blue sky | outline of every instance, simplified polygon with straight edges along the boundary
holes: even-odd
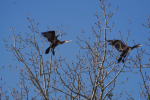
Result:
[[[96,11],[100,14],[102,11],[99,0],[42,0],[44,1],[38,0],[39,1],[31,0],[0,0],[0,15],[1,13],[0,22],[0,30],[1,34],[0,41],[1,48],[0,59],[1,65],[0,67],[5,66],[4,70],[0,70],[0,75],[5,83],[4,88],[3,86],[4,91],[8,90],[8,87],[14,87],[19,81],[20,76],[19,76],[18,72],[10,71],[9,65],[12,64],[13,67],[20,65],[17,61],[13,61],[11,52],[6,51],[5,44],[3,40],[4,39],[8,40],[7,36],[12,36],[12,32],[9,27],[12,27],[17,35],[20,29],[22,36],[25,32],[29,33],[31,32],[27,25],[31,25],[30,24],[27,19],[27,11],[31,18],[35,20],[35,22],[39,23],[38,27],[40,32],[48,31],[47,26],[52,30],[57,30],[57,26],[60,28],[62,22],[64,32],[67,25],[68,27],[67,32],[68,34],[61,39],[64,40],[73,40],[70,43],[64,44],[65,48],[62,45],[57,48],[59,48],[58,55],[60,55],[60,52],[62,57],[66,57],[66,60],[70,62],[73,61],[77,61],[76,56],[79,51],[79,47],[76,42],[77,40],[76,36],[80,37],[82,34],[82,29],[84,29],[85,35],[88,37],[92,37],[92,25],[96,30],[95,22],[97,22],[97,18],[94,15]],[[147,37],[150,37],[149,29],[142,26],[141,23],[146,24],[148,16],[150,18],[150,0],[108,0],[105,5],[111,4],[110,8],[108,8],[106,12],[111,12],[115,10],[118,5],[119,7],[116,12],[113,16],[108,24],[109,27],[114,21],[115,25],[111,31],[110,39],[119,39],[120,35],[119,31],[121,31],[124,41],[124,43],[128,34],[127,30],[129,29],[129,25],[128,18],[132,22],[131,27],[131,33],[129,39],[127,43],[130,46],[134,45],[133,41],[134,39],[136,44],[140,43],[144,45],[142,48],[148,52],[149,48],[143,44],[148,41]],[[121,88],[125,87],[131,90],[130,87],[134,88],[135,93],[134,94],[135,100],[138,99],[139,88],[137,88],[139,86],[139,82],[136,81],[137,77],[141,77],[132,74],[128,74],[131,78],[127,84],[121,86]],[[130,55],[134,58],[137,52],[131,51]],[[134,80],[136,85],[134,86],[128,85]],[[148,62],[148,56],[145,56],[145,60],[142,62]],[[45,43],[44,48],[46,49],[49,44],[47,42],[47,46]],[[10,44],[14,41],[9,41]],[[138,91],[136,93],[136,88]]]

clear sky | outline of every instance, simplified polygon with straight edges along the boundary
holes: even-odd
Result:
[[[64,59],[66,56],[66,61],[76,61],[76,56],[79,52],[79,47],[76,42],[77,40],[76,36],[80,37],[82,33],[82,29],[84,29],[86,35],[92,37],[92,26],[97,27],[93,24],[98,21],[94,15],[96,11],[100,14],[102,11],[99,0],[35,0],[0,0],[0,34],[1,32],[0,43],[1,48],[0,57],[0,62],[1,64],[0,69],[2,66],[6,67],[2,70],[0,70],[0,75],[3,79],[3,83],[5,83],[4,88],[3,86],[3,91],[7,91],[9,87],[16,87],[16,83],[18,83],[20,78],[19,72],[10,71],[9,65],[12,64],[13,67],[17,66],[21,63],[12,60],[12,53],[7,51],[6,52],[5,44],[3,40],[4,39],[8,40],[7,36],[12,36],[12,32],[9,27],[12,27],[17,35],[20,29],[22,36],[25,32],[29,33],[31,32],[27,25],[31,25],[30,24],[27,19],[27,11],[31,18],[35,20],[35,22],[39,23],[38,27],[40,32],[48,31],[47,26],[52,30],[57,30],[57,27],[60,27],[62,22],[63,28],[64,31],[67,25],[68,27],[67,32],[68,34],[61,39],[64,40],[72,40],[72,42],[65,44],[65,49],[62,45],[57,48],[59,48],[58,55],[61,55]],[[128,34],[129,25],[128,18],[132,22],[131,27],[131,33],[127,44],[130,46],[134,45],[133,39],[137,45],[139,43],[144,45],[142,48],[149,52],[150,47],[149,49],[146,45],[145,47],[144,42],[148,42],[148,36],[150,39],[150,29],[143,27],[140,23],[146,24],[148,16],[150,18],[150,0],[108,0],[105,4],[111,3],[111,7],[107,9],[107,13],[111,11],[111,12],[115,10],[118,5],[119,7],[118,9],[111,19],[108,25],[111,25],[113,21],[115,24],[114,28],[112,28],[110,38],[108,39],[120,39],[120,30],[123,36],[124,42]],[[131,77],[128,82],[122,86],[121,86],[115,90],[125,87],[128,92],[134,90],[133,97],[137,100],[139,95],[140,90],[139,85],[139,80],[141,80],[141,76],[137,76],[132,74],[128,74],[124,79],[125,81],[127,77]],[[131,56],[135,57],[136,53],[133,50]],[[145,56],[145,60],[142,62],[148,62],[148,58],[149,57]],[[49,44],[44,45],[45,50]],[[134,86],[129,83],[134,81]],[[9,43],[13,43],[13,41],[9,41]]]

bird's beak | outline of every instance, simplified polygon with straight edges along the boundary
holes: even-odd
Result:
[[[66,40],[65,43],[71,42],[73,40]]]
[[[139,47],[144,45],[138,45]]]

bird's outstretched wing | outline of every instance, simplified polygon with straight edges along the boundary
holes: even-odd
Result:
[[[113,39],[115,40],[107,40],[109,43],[110,41],[109,45],[113,45],[119,52],[121,52],[128,46],[124,45],[124,44],[121,40],[117,40]]]
[[[49,42],[53,43],[53,41],[55,37],[55,31],[50,31],[46,32],[42,32],[42,35],[46,38],[47,38]],[[57,35],[56,37],[58,37]]]

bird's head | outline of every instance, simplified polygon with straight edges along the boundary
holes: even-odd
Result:
[[[144,46],[139,44],[134,46],[136,48],[142,46]]]
[[[139,44],[137,45],[136,45],[132,47],[131,46],[131,50],[135,48],[137,48],[141,46],[144,46]]]
[[[71,42],[73,40],[66,40],[65,43]]]
[[[139,44],[138,44],[137,47],[144,46]]]

